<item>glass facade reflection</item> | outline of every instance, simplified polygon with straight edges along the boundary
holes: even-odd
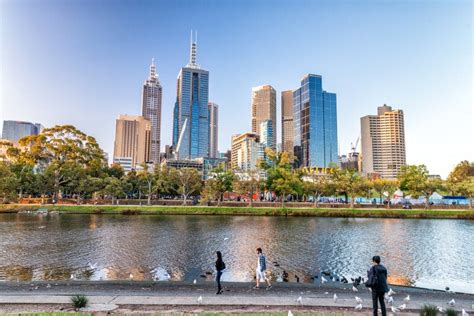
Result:
[[[336,94],[324,91],[322,88],[322,79],[320,75],[308,74],[301,80],[301,87],[293,92],[294,145],[294,153],[297,159],[297,165],[304,167],[327,167],[332,163],[338,163],[337,118],[337,107]]]

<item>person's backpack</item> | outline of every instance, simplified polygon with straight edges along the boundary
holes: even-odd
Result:
[[[368,278],[366,282],[365,281],[365,286],[370,288],[374,288],[377,286],[378,282],[378,277],[377,272],[375,268],[371,268],[368,272]]]
[[[266,269],[266,260],[265,256],[261,255],[260,258],[260,267],[261,271],[267,270]]]
[[[226,268],[226,266],[224,262],[222,260],[222,270],[225,270]]]

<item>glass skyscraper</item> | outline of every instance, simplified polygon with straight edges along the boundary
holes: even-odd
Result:
[[[191,37],[191,43],[190,62],[180,70],[177,80],[177,97],[174,108],[173,127],[173,146],[180,159],[190,159],[209,156],[209,124],[210,126],[208,103],[209,77],[209,72],[201,68],[196,62],[196,57],[197,43]]]
[[[19,121],[5,120],[3,124],[2,138],[9,140],[14,143],[17,143],[21,138],[32,135],[38,135],[43,130],[43,126],[38,123],[32,124],[34,123]]]
[[[301,87],[293,92],[294,145],[294,153],[297,158],[297,165],[303,167],[327,167],[332,163],[338,163],[337,117],[337,109],[336,94],[324,91],[322,88],[322,79],[320,75],[308,74],[301,80]]]

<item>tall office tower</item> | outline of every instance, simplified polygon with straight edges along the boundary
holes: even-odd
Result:
[[[173,146],[177,154],[180,159],[189,159],[209,156],[209,128],[210,124],[209,119],[208,100],[209,72],[200,68],[196,61],[196,56],[197,44],[191,33],[191,39],[190,60],[188,64],[180,70],[177,79],[177,97],[174,108],[173,129]]]
[[[26,136],[34,135],[38,135],[43,130],[43,126],[41,124],[37,123],[34,124],[29,122],[18,121],[8,120],[4,120],[3,125],[2,138],[10,141],[16,144],[20,139]]]
[[[361,145],[362,167],[362,172],[366,174],[376,173],[385,178],[396,178],[401,166],[406,164],[405,138],[404,127],[404,116],[402,110],[392,110],[391,106],[384,105],[378,108],[378,115],[369,115],[361,118]]]
[[[294,153],[297,158],[297,164],[302,167],[327,167],[332,163],[338,163],[337,117],[336,94],[327,92],[322,89],[322,77],[318,75],[308,74],[301,81],[301,87],[293,92]]]
[[[293,91],[289,90],[281,92],[281,114],[282,138],[281,142],[282,150],[291,154],[293,154],[293,140],[294,136],[293,115]]]
[[[151,122],[147,119],[141,116],[124,115],[120,115],[116,122],[116,126],[113,161],[122,165],[125,171],[129,171],[138,165],[150,161],[151,145]]]
[[[276,143],[276,92],[274,88],[270,85],[265,85],[252,88],[252,132],[260,135],[260,128],[262,121],[271,120],[272,127],[273,131],[272,148],[275,149]]]
[[[160,153],[161,121],[162,99],[162,87],[159,81],[154,62],[153,58],[150,67],[150,71],[149,78],[144,82],[142,92],[142,116],[150,121],[151,125],[151,143],[150,162],[156,163],[160,163]]]
[[[216,158],[218,155],[218,105],[215,103],[211,102],[210,101],[208,105],[209,109],[210,124],[209,129],[209,157]]]
[[[260,138],[260,142],[264,148],[271,147],[269,148],[274,148],[276,147],[274,143],[273,142],[273,125],[271,120],[265,120],[260,123],[260,132],[259,136]]]
[[[254,133],[245,133],[238,135],[232,135],[231,148],[232,148],[231,155],[231,169],[236,170],[247,171],[256,169],[261,150],[259,140],[259,136]]]

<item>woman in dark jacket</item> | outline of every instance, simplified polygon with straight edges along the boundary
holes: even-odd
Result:
[[[222,294],[223,290],[222,292],[221,282],[220,282],[223,271],[226,267],[224,261],[223,263],[222,255],[220,251],[218,251],[216,252],[217,258],[215,265],[217,273],[216,277],[216,281],[218,286],[218,290],[216,294],[216,295],[221,294]]]

